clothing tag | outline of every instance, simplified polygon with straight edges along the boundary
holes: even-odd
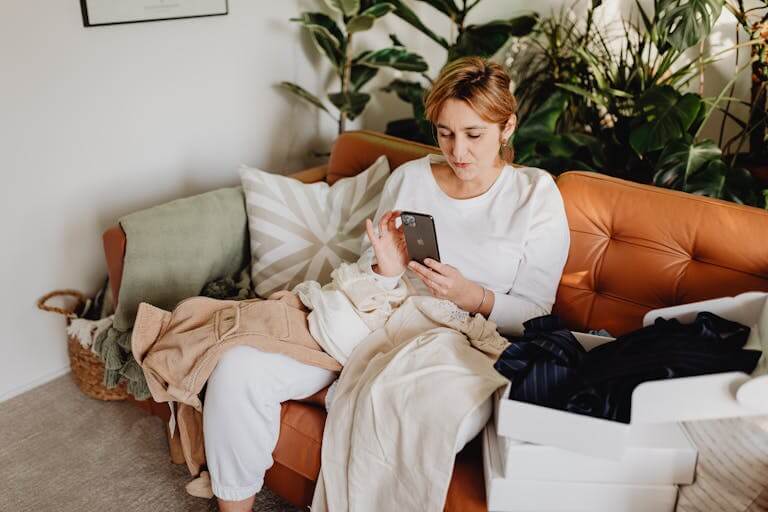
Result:
[[[168,425],[170,432],[170,436],[172,439],[176,428],[176,421],[175,412],[174,401],[169,401],[168,403],[170,410],[171,416]]]

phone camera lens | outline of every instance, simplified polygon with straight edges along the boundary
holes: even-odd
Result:
[[[409,226],[415,226],[415,218],[411,215],[403,215],[402,217],[402,221],[404,225]]]

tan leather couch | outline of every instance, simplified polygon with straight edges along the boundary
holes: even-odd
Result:
[[[651,309],[755,290],[768,291],[768,212],[735,204],[637,184],[589,172],[567,172],[556,180],[564,199],[571,232],[570,252],[558,292],[555,310],[570,328],[577,330],[604,328],[616,335],[639,327],[644,313]],[[274,454],[275,463],[266,476],[267,486],[292,503],[302,506],[310,503],[320,464],[320,446],[325,419],[325,409],[310,403],[288,402],[283,405],[281,432]],[[296,178],[309,182],[325,179],[331,184],[342,177],[353,175],[368,167],[380,154],[387,154],[392,168],[437,149],[370,132],[348,132],[339,137],[334,145],[328,165],[297,173]],[[466,512],[486,510],[480,449],[477,438],[459,454],[445,509]],[[117,297],[126,242],[120,227],[114,227],[104,233],[104,244],[113,291]],[[166,419],[168,409],[150,400],[136,404]],[[172,459],[181,463],[177,447],[171,442]]]

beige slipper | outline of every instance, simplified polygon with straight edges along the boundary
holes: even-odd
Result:
[[[202,471],[200,476],[189,482],[185,487],[187,493],[196,497],[208,499],[212,498],[214,495],[212,491],[210,476],[207,471]]]

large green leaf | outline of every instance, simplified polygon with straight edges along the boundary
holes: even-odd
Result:
[[[336,69],[341,69],[344,62],[344,54],[343,50],[346,44],[346,39],[336,23],[328,16],[322,13],[314,12],[303,12],[300,18],[293,18],[290,20],[300,23],[309,30],[315,43],[322,52],[329,58]]]
[[[553,94],[538,108],[524,119],[521,124],[513,135],[515,144],[526,139],[542,139],[554,134],[556,130],[558,121],[568,105],[568,99],[565,94],[558,92]]]
[[[654,184],[658,186],[719,197],[724,183],[725,176],[723,171],[726,167],[722,164],[720,148],[713,142],[709,140],[695,142],[689,137],[685,140],[677,140],[672,142],[665,147],[657,163],[653,180]]]
[[[568,99],[564,93],[558,92],[553,94],[540,106],[525,118],[512,136],[510,144],[514,147],[517,161],[529,165],[542,164],[541,155],[543,147],[545,153],[552,154],[552,147],[557,151],[562,148],[557,147],[558,143],[556,134],[557,124],[568,104]]]
[[[325,0],[325,3],[332,9],[342,14],[343,16],[348,17],[353,16],[357,14],[360,8],[360,0]]]
[[[412,108],[414,117],[393,121],[387,124],[386,133],[398,137],[431,145],[436,145],[433,126],[425,117],[424,99],[426,91],[420,82],[397,79],[381,89],[386,92],[394,92],[401,100],[410,104]]]
[[[418,0],[430,5],[450,18],[455,19],[459,16],[461,12],[453,0]]]
[[[374,51],[368,54],[358,62],[367,65],[377,67],[390,67],[402,71],[423,72],[427,70],[428,66],[426,62],[420,55],[410,52],[402,47],[391,47]]]
[[[393,92],[403,101],[411,104],[416,118],[423,118],[424,114],[424,104],[425,90],[419,82],[397,79],[381,89],[386,92]]]
[[[596,137],[585,133],[573,132],[561,133],[558,124],[569,103],[567,95],[560,91],[552,95],[538,108],[524,119],[511,141],[514,148],[517,161],[523,164],[540,167],[556,174],[571,169],[604,171],[607,161],[602,142]]]
[[[346,25],[347,32],[350,34],[357,32],[367,31],[372,27],[375,21],[375,17],[364,15],[358,15],[351,19]]]
[[[573,149],[573,153],[567,156],[571,159],[580,158],[582,162],[577,166],[571,168],[584,168],[597,171],[602,172],[606,169],[607,161],[604,149],[600,140],[596,137],[583,133],[567,133],[560,136],[570,143]],[[592,162],[592,165],[586,162]]]
[[[630,134],[630,144],[640,155],[663,148],[668,142],[684,137],[696,119],[703,104],[701,97],[693,93],[682,95],[670,86],[657,86],[647,90],[639,100],[637,105],[639,110],[635,125]]]
[[[375,20],[395,10],[395,6],[390,3],[381,3],[372,6],[353,18],[347,22],[346,28],[348,33],[359,32],[369,30],[373,25]]]
[[[448,60],[450,61],[467,56],[492,57],[512,36],[519,37],[527,35],[531,32],[538,19],[536,15],[528,15],[506,20],[500,20],[480,25],[468,25],[455,44],[449,51]]]
[[[394,4],[396,8],[395,15],[399,17],[426,35],[442,47],[447,49],[449,48],[449,44],[446,39],[438,35],[421,22],[419,18],[411,8],[402,0],[387,0],[387,2]]]
[[[278,85],[283,88],[318,108],[330,114],[330,112],[320,99],[295,83],[284,81]]]
[[[386,127],[386,133],[393,136],[404,139],[429,145],[436,146],[438,142],[435,140],[432,124],[423,119],[407,118],[405,119],[400,119],[389,122]]]
[[[350,71],[350,85],[353,91],[356,92],[372,79],[378,72],[378,68],[357,64],[353,64]]]
[[[361,15],[372,16],[375,18],[379,18],[384,16],[396,10],[395,4],[389,1],[379,2],[372,5],[359,14]]]
[[[722,197],[728,171],[727,165],[719,158],[711,160],[697,172],[689,176],[685,186],[684,191],[694,194],[718,198]]]
[[[696,45],[703,39],[708,36],[714,24],[718,20],[725,0],[658,0],[656,14],[658,18],[657,26],[660,32],[673,47],[681,51]]]
[[[334,93],[328,95],[329,100],[342,112],[346,113],[349,120],[353,120],[360,115],[371,98],[370,94],[355,92],[348,92],[344,94],[340,93]]]
[[[597,93],[583,88],[573,84],[561,83],[556,83],[555,86],[560,89],[567,91],[589,100],[598,105],[607,107],[607,100]]]

